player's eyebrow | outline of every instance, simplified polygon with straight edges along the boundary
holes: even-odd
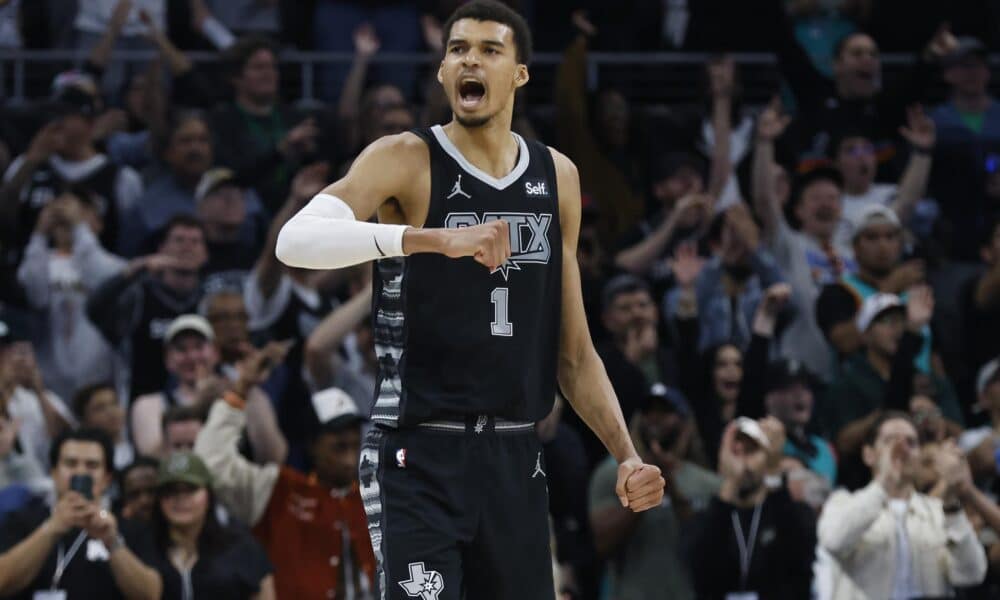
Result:
[[[491,39],[478,40],[478,43],[487,46],[505,48],[506,46],[501,40]],[[448,40],[447,46],[451,47],[452,46],[464,44],[468,45],[472,43],[464,38],[455,37]]]

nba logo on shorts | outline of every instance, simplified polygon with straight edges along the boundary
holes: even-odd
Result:
[[[406,448],[401,448],[396,451],[396,460],[398,468],[406,468]]]

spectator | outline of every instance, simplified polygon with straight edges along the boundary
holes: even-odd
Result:
[[[406,100],[401,90],[390,84],[377,84],[366,90],[365,85],[371,59],[379,50],[381,42],[373,27],[367,23],[359,26],[353,33],[354,54],[349,71],[339,94],[337,113],[339,127],[342,131],[342,138],[352,156],[378,138],[371,135],[372,125],[385,110],[396,107],[406,107]]]
[[[387,52],[415,52],[421,48],[421,29],[419,23],[420,14],[416,4],[395,0],[373,4],[357,0],[318,0],[313,19],[313,40],[316,50],[330,52],[352,52],[352,34],[365,24],[369,24],[381,41],[380,48]],[[416,74],[409,64],[380,66],[378,74],[379,81],[390,83],[408,95],[413,95]],[[348,75],[344,68],[327,68],[321,74],[323,98],[331,100],[337,97]]]
[[[784,280],[772,257],[759,246],[759,231],[745,205],[739,204],[731,207],[716,217],[708,234],[708,242],[714,255],[699,273],[695,283],[696,287],[700,334],[697,347],[700,351],[724,343],[731,343],[742,350],[746,349],[752,336],[751,325],[756,311],[768,288]],[[669,316],[676,313],[680,290],[675,288],[665,299],[665,311]]]
[[[719,491],[720,480],[717,475],[689,461],[690,446],[695,429],[688,404],[680,392],[658,383],[651,386],[643,396],[641,406],[631,421],[633,442],[644,461],[658,466],[668,482],[668,497],[662,506],[643,513],[634,513],[623,507],[613,493],[618,464],[608,456],[595,470],[590,484],[590,520],[599,557],[608,558],[611,583],[611,597],[621,600],[643,600],[660,597],[682,600],[695,598],[690,572],[683,556],[682,532],[686,521],[706,507],[711,497]]]
[[[201,396],[212,396],[214,391],[225,385],[219,377],[213,377],[219,362],[218,349],[214,342],[214,333],[205,319],[197,315],[182,315],[171,322],[164,335],[164,353],[166,367],[172,382],[162,391],[144,395],[136,399],[131,410],[131,429],[137,451],[144,456],[161,456],[168,452],[163,436],[164,426],[163,415],[169,408],[177,406],[197,406]],[[261,462],[283,462],[287,451],[287,446],[278,428],[269,397],[258,388],[248,389],[248,402],[250,414],[249,440],[256,459]],[[179,431],[181,441],[192,438],[190,426]]]
[[[135,451],[126,437],[125,424],[125,412],[113,385],[109,380],[89,385],[77,391],[73,398],[73,409],[81,427],[102,430],[114,443],[113,465],[116,471],[122,469],[135,461]]]
[[[914,358],[921,348],[923,331],[933,314],[934,300],[930,287],[923,286],[911,289],[909,302],[904,306],[898,296],[887,294],[877,294],[866,299],[856,321],[857,329],[862,332],[864,351],[849,357],[842,366],[842,373],[832,383],[827,392],[822,423],[828,430],[842,459],[842,483],[853,489],[863,483],[864,476],[858,459],[867,432],[883,410],[907,411],[914,388]],[[939,397],[937,403],[945,417],[958,424],[962,423],[962,414],[949,382],[933,372],[930,376]]]
[[[294,168],[316,152],[319,130],[314,119],[303,119],[293,111],[279,103],[278,94],[279,81],[276,52],[272,44],[264,38],[247,37],[227,49],[225,59],[230,70],[229,77],[235,91],[235,100],[216,110],[212,116],[212,128],[217,163],[234,169],[239,180],[252,187],[260,194],[266,208],[272,213],[276,212],[286,194]]]
[[[92,141],[94,120],[100,113],[100,101],[93,81],[87,76],[69,72],[56,79],[51,121],[36,133],[26,153],[16,158],[7,169],[0,195],[0,208],[4,222],[17,223],[18,239],[23,246],[34,229],[42,209],[59,195],[67,185],[74,185],[99,198],[98,215],[103,228],[99,236],[103,247],[116,250],[124,216],[142,194],[142,183],[137,173],[128,167],[118,167],[94,147]]]
[[[23,599],[44,597],[45,591],[52,590],[67,597],[86,597],[144,599],[161,598],[162,582],[159,575],[145,564],[150,559],[149,544],[141,529],[123,521],[120,525],[115,517],[101,507],[101,500],[112,479],[111,442],[103,432],[83,429],[64,433],[53,443],[51,460],[56,499],[51,508],[44,503],[34,503],[6,519],[0,530],[0,594]]]
[[[21,449],[40,465],[47,468],[51,441],[64,430],[75,425],[72,414],[61,399],[47,388],[35,358],[33,347],[23,327],[13,322],[0,328],[0,403],[5,409],[8,416],[18,423],[18,441]]]
[[[249,272],[263,245],[264,228],[256,198],[252,191],[239,183],[230,169],[218,168],[206,171],[195,191],[195,214],[204,227],[209,259],[203,270],[206,275],[226,275],[228,279],[242,282]]]
[[[275,586],[281,598],[353,597],[374,589],[374,556],[368,534],[358,479],[361,416],[351,398],[335,387],[313,394],[312,405],[322,426],[309,445],[314,470],[308,477],[281,464],[253,465],[238,455],[237,443],[247,422],[244,410],[246,391],[264,377],[280,347],[273,344],[249,359],[234,389],[214,404],[207,423],[197,441],[196,449],[217,479],[218,493],[235,516],[249,523],[275,565]],[[310,518],[302,518],[301,507],[309,506]]]
[[[579,168],[583,193],[594,198],[599,210],[602,238],[605,243],[612,243],[641,219],[644,211],[644,198],[638,173],[639,169],[633,146],[635,140],[630,138],[631,111],[626,98],[618,90],[604,89],[594,96],[594,100],[588,108],[586,81],[586,59],[589,37],[597,31],[586,19],[575,16],[573,21],[581,32],[566,50],[558,67],[555,86],[557,146],[570,157]]]
[[[876,150],[872,141],[862,132],[848,130],[840,132],[831,147],[834,163],[843,178],[844,186],[841,223],[836,235],[838,243],[845,246],[851,245],[852,226],[859,218],[863,209],[868,206],[879,205],[890,207],[902,223],[914,222],[923,225],[920,221],[934,216],[935,206],[927,203],[918,204],[925,194],[932,163],[931,158],[935,141],[935,123],[926,115],[918,104],[907,109],[907,126],[900,128],[900,133],[910,145],[910,156],[898,184],[875,184],[877,164]],[[922,226],[920,230],[928,234],[930,226]]]
[[[100,223],[94,203],[96,199],[88,197],[85,192],[79,196],[69,193],[62,194],[42,209],[18,272],[19,279],[24,287],[31,306],[40,318],[35,342],[40,366],[47,384],[60,397],[69,398],[82,386],[110,379],[114,376],[113,350],[86,316],[85,307],[88,294],[104,281],[124,269],[125,261],[103,249],[97,238]]]
[[[786,14],[775,15],[784,22],[773,42],[779,68],[794,95],[799,115],[783,140],[799,169],[809,168],[832,154],[830,143],[840,132],[861,130],[874,144],[881,163],[878,167],[889,174],[897,170],[888,161],[903,154],[897,146],[897,127],[903,124],[905,107],[920,97],[927,85],[931,69],[927,61],[944,54],[950,34],[946,28],[941,28],[929,42],[920,60],[894,86],[881,87],[882,71],[878,45],[871,36],[863,32],[850,33],[839,40],[834,50],[833,65],[833,81],[826,78],[813,66],[805,52],[797,42]]]
[[[709,196],[715,199],[718,211],[743,200],[743,196],[737,175],[753,148],[754,117],[742,111],[742,86],[732,57],[727,55],[715,55],[707,61],[704,82],[704,102],[706,108],[692,115],[681,117],[675,126],[679,131],[668,131],[666,135],[679,140],[668,142],[675,148],[695,148],[710,161],[705,188]]]
[[[208,290],[199,307],[199,314],[205,317],[212,329],[218,349],[222,371],[231,377],[236,373],[237,366],[253,348],[250,341],[249,322],[249,315],[244,301],[242,289],[234,286],[221,285],[213,289]]]
[[[178,215],[166,224],[157,253],[132,260],[121,273],[105,281],[91,294],[87,304],[88,317],[108,341],[117,347],[129,367],[131,398],[161,389],[166,384],[167,375],[163,362],[163,335],[171,321],[179,315],[194,311],[202,296],[200,270],[208,260],[204,231],[200,222],[190,216]]]
[[[120,514],[122,518],[142,523],[147,525],[151,523],[155,500],[157,475],[159,464],[157,460],[147,457],[136,457],[134,462],[120,470],[118,476],[118,485],[121,496],[121,503]]]
[[[985,364],[1000,353],[1000,212],[991,219],[987,232],[980,245],[980,254],[982,262],[986,265],[985,271],[971,278],[963,286],[959,293],[960,308],[964,326],[965,348],[964,357],[971,373]]]
[[[612,375],[611,379],[616,388],[618,397],[626,402],[638,400],[644,396],[651,384],[658,381],[672,383],[676,380],[673,352],[660,336],[659,314],[649,286],[644,280],[629,274],[623,274],[609,280],[602,291],[602,321],[610,342],[602,347],[602,358]],[[626,405],[624,415],[627,421],[631,418],[633,406]]]
[[[211,475],[201,459],[190,451],[170,454],[161,464],[157,479],[157,490],[152,519],[155,549],[150,563],[163,579],[164,596],[170,598],[194,597],[198,598],[272,600],[276,598],[272,568],[262,548],[246,533],[232,526],[222,525],[216,515],[216,500]]]
[[[149,182],[145,191],[130,213],[128,219],[130,226],[123,233],[121,249],[124,256],[137,257],[146,247],[153,235],[160,230],[175,216],[181,214],[193,214],[195,210],[195,189],[206,171],[211,167],[214,157],[209,123],[202,113],[194,111],[184,111],[172,115],[162,140],[156,139],[157,149],[156,153],[162,165]]]
[[[692,407],[709,463],[716,459],[726,424],[740,415],[755,417],[763,416],[763,379],[768,359],[770,343],[775,331],[778,313],[787,301],[789,293],[787,285],[781,283],[767,290],[764,300],[758,305],[752,324],[753,335],[745,353],[732,343],[723,343],[699,354],[697,347],[699,321],[693,283],[686,283],[679,296],[676,324],[678,332],[677,350],[679,381],[687,397],[704,399]],[[693,282],[693,276],[686,275],[685,280]],[[695,269],[683,268],[693,274]]]
[[[193,450],[198,435],[203,427],[205,416],[203,407],[195,406],[172,406],[165,411],[162,417],[162,424],[163,454],[168,455],[173,453]]]
[[[949,255],[960,260],[976,260],[979,256],[975,242],[978,237],[989,233],[980,228],[990,223],[984,217],[996,210],[997,202],[987,196],[990,178],[996,177],[997,163],[995,156],[1000,150],[1000,105],[989,94],[990,73],[986,48],[975,38],[961,37],[956,39],[952,52],[941,59],[943,77],[949,87],[949,100],[930,111],[938,132],[938,142],[934,157],[936,167],[931,176],[930,187],[932,195],[937,198],[948,227]]]
[[[599,351],[622,409],[624,420],[628,423],[648,392],[649,386],[656,382],[675,384],[677,379],[674,354],[661,337],[658,312],[648,284],[643,280],[628,273],[613,278],[605,284],[602,293],[602,320],[609,339],[599,346]],[[606,457],[607,451],[598,439],[575,414],[566,414],[567,421],[572,424],[582,440],[587,451],[590,466],[595,466]]]
[[[836,241],[835,232],[841,218],[843,178],[833,169],[816,168],[798,177],[792,192],[792,205],[784,208],[779,190],[778,167],[774,162],[773,140],[780,135],[789,122],[788,117],[782,116],[777,102],[773,102],[757,119],[757,137],[753,168],[754,201],[757,215],[761,222],[765,247],[770,251],[792,288],[791,304],[795,312],[780,338],[779,349],[784,357],[802,361],[825,380],[829,379],[833,357],[816,320],[816,301],[823,285],[839,281],[843,274],[857,270],[850,249]],[[796,232],[785,217],[786,213],[792,215],[799,226]]]
[[[783,455],[797,459],[803,465],[823,478],[830,489],[836,481],[837,465],[835,454],[829,443],[823,438],[808,431],[808,427],[813,418],[814,398],[812,389],[816,382],[814,375],[800,362],[783,359],[768,364],[764,402],[766,413],[781,422],[786,432],[786,442],[783,449]]]
[[[985,554],[959,504],[949,501],[948,505],[914,490],[914,479],[919,445],[916,427],[906,413],[888,412],[872,423],[863,448],[864,462],[872,471],[872,482],[857,492],[837,491],[830,498],[823,510],[818,529],[819,545],[831,555],[831,598],[895,598],[938,597],[952,595],[954,586],[975,585],[983,580],[987,566]],[[949,485],[949,495],[957,494],[957,485]]]
[[[777,473],[785,440],[781,424],[770,417],[759,422],[748,419],[741,419],[727,426],[719,453],[719,471],[722,481],[718,494],[695,520],[692,532],[687,539],[690,548],[687,554],[693,573],[694,587],[698,598],[709,600],[755,595],[762,600],[788,598],[809,598],[816,541],[814,516],[809,506],[792,500],[785,485],[769,483],[765,475]]]
[[[700,160],[696,156],[686,153],[670,153],[656,158],[653,170],[653,197],[662,207],[651,216],[642,219],[627,231],[618,241],[618,251],[614,258],[615,266],[636,275],[649,277],[661,287],[668,286],[671,273],[668,260],[679,244],[700,237],[707,228],[713,213],[713,200],[702,192],[704,185]]]
[[[965,430],[958,439],[959,447],[967,454],[976,482],[983,484],[986,489],[990,489],[998,474],[997,463],[997,450],[1000,445],[1000,358],[995,358],[980,368],[977,374],[975,387],[977,398],[974,411],[986,413],[989,421],[982,426]]]
[[[816,310],[817,321],[825,336],[840,357],[846,357],[857,351],[861,345],[861,336],[855,324],[863,300],[880,292],[899,294],[905,303],[907,289],[922,282],[925,276],[924,262],[918,258],[900,263],[903,251],[902,242],[902,228],[896,214],[885,206],[871,204],[859,213],[853,229],[853,249],[858,271],[843,275],[839,281],[825,286],[817,299]],[[931,334],[929,327],[923,334],[925,338],[924,346],[918,357],[918,367],[925,373],[930,371]]]

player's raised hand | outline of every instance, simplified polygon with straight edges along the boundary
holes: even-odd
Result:
[[[663,497],[665,482],[658,467],[644,463],[638,458],[630,458],[619,464],[616,493],[623,506],[635,512],[641,512],[660,505]]]
[[[500,266],[511,256],[509,226],[505,220],[499,219],[479,225],[443,230],[445,236],[442,253],[452,258],[467,257],[473,257],[476,261],[492,270]]]

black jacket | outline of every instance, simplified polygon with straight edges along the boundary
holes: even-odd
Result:
[[[816,541],[816,519],[811,509],[805,504],[792,500],[784,486],[767,496],[761,510],[758,532],[750,554],[750,561],[746,585],[741,587],[740,552],[732,517],[734,511],[738,514],[744,540],[749,536],[754,508],[738,509],[715,496],[706,509],[694,519],[688,539],[687,555],[691,566],[696,596],[701,600],[723,600],[730,592],[755,591],[761,600],[809,598]]]

